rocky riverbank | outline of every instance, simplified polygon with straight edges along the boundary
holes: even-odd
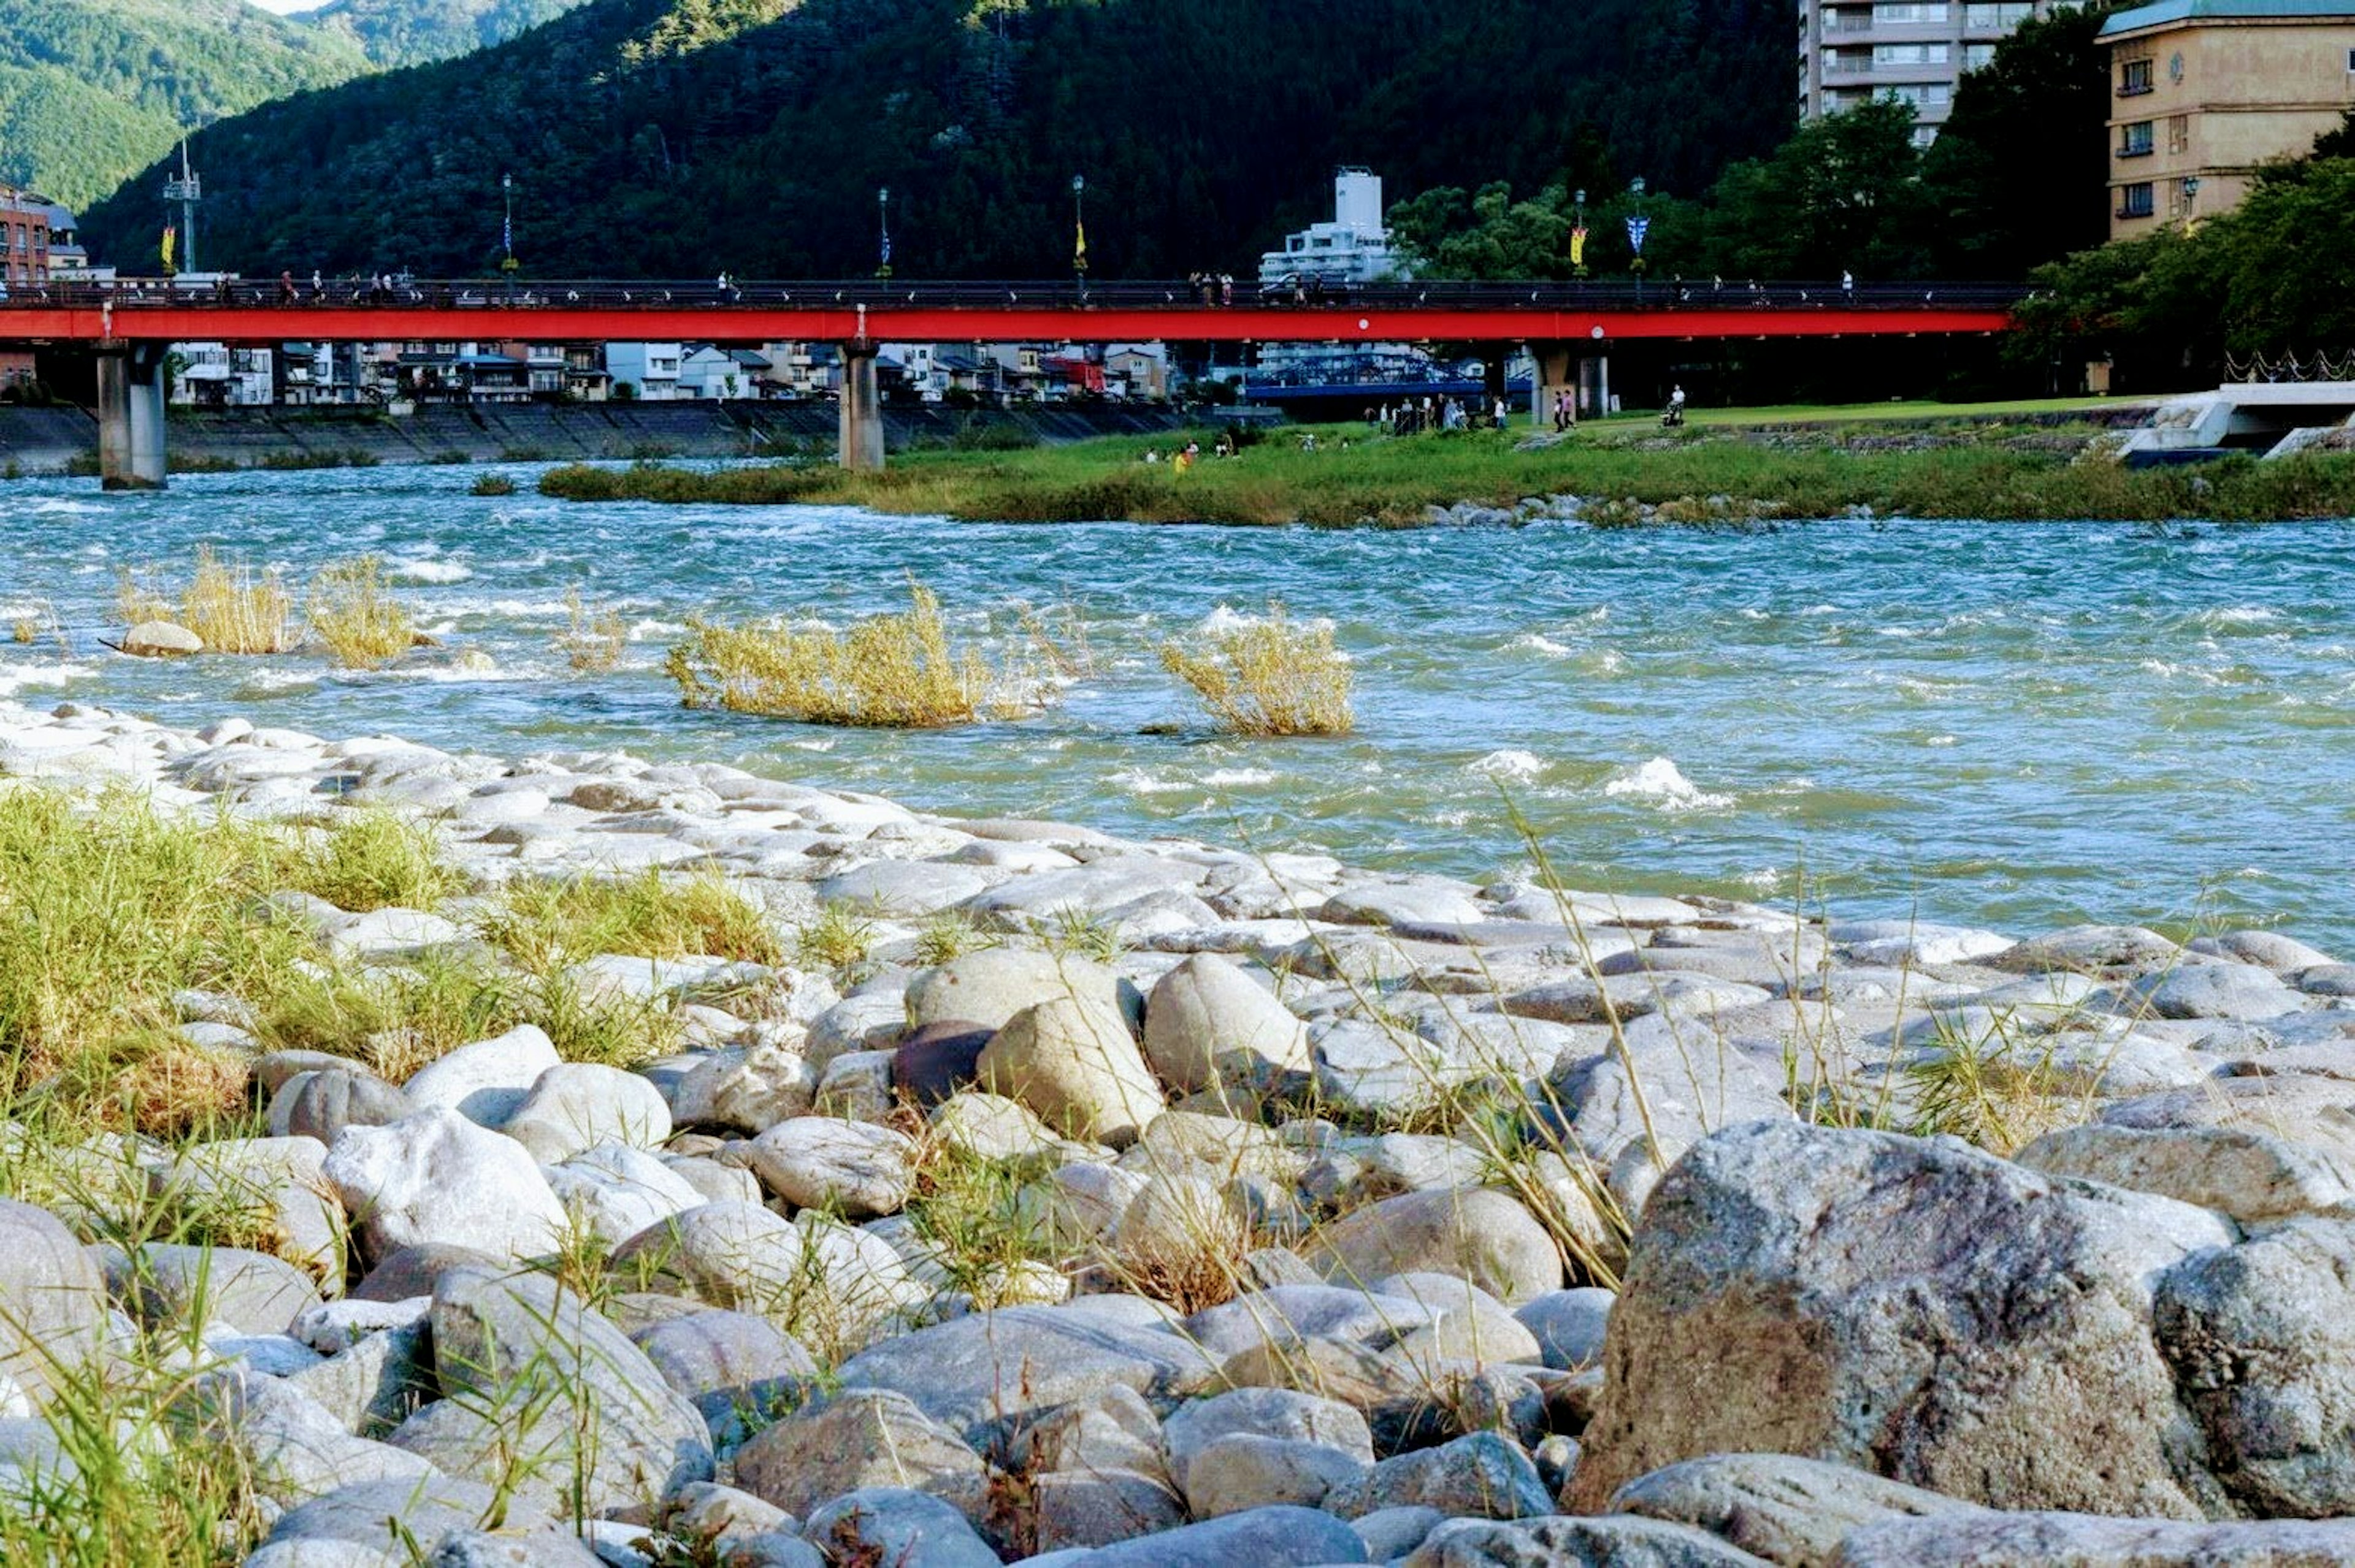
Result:
[[[1818,921],[1753,904],[1366,874],[1335,858],[1116,839],[1075,824],[928,816],[876,796],[601,752],[503,759],[221,722],[195,734],[91,708],[0,709],[0,803],[63,791],[102,816],[139,792],[172,820],[229,818],[295,838],[356,815],[421,823],[436,862],[414,906],[280,891],[238,915],[293,934],[297,966],[391,1000],[351,1054],[290,1048],[276,1008],[165,973],[176,1040],[250,1099],[251,1127],[178,1141],[39,1118],[27,1084],[0,1209],[0,1548],[20,1562],[134,1503],[175,1520],[172,1486],[217,1488],[202,1531],[111,1560],[376,1568],[402,1564],[1528,1564],[2355,1563],[2355,966],[2264,931],[2175,941],[2132,926],[2022,933],[1913,923]],[[428,1056],[414,1048],[448,1021],[400,1016],[453,972],[522,977],[513,924],[530,891],[655,878],[715,930],[717,888],[757,912],[742,957],[575,945],[546,956],[573,1004],[643,1008],[642,1060],[562,1060],[563,1027],[520,1026]]]

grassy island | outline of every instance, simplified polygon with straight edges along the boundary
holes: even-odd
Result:
[[[1731,522],[1872,515],[1962,520],[2289,520],[2355,517],[2355,453],[2266,462],[2239,456],[2192,467],[2127,471],[2100,453],[2105,429],[2089,422],[2000,414],[1967,419],[1837,419],[1789,423],[1696,424],[1672,432],[1646,419],[1589,425],[1562,441],[1532,442],[1526,429],[1385,438],[1360,426],[1280,429],[1228,460],[1206,456],[1188,472],[1145,460],[1149,448],[1167,453],[1188,438],[1121,437],[1016,452],[920,452],[900,456],[881,474],[853,474],[813,459],[705,470],[663,465],[559,467],[541,478],[542,494],[568,500],[765,505],[834,504],[969,520],[1198,522],[1236,525],[1422,526],[1440,519],[1435,508],[1517,508],[1535,497],[1548,502],[1542,515],[1607,524]],[[1197,432],[1206,454],[1216,437]]]

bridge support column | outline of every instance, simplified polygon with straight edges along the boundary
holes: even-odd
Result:
[[[1574,401],[1581,413],[1588,417],[1604,417],[1611,411],[1607,356],[1597,355],[1582,358],[1578,361],[1578,390]]]
[[[846,344],[841,348],[843,372],[839,400],[838,464],[847,470],[878,473],[885,467],[885,436],[880,402],[875,346]]]
[[[101,476],[102,488],[110,491],[165,488],[166,482],[165,346],[159,344],[101,345],[96,358]]]
[[[1532,390],[1531,426],[1537,429],[1551,428],[1556,397],[1572,388],[1574,373],[1571,345],[1561,342],[1533,342],[1529,346],[1536,368]]]

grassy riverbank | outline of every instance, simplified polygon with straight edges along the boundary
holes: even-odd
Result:
[[[1205,459],[1188,474],[1142,460],[1153,439],[1117,438],[1018,453],[926,453],[900,457],[881,475],[853,475],[825,464],[775,464],[700,472],[650,464],[620,471],[579,465],[552,470],[540,482],[543,494],[569,500],[743,504],[839,504],[972,520],[1415,526],[1428,521],[1432,507],[1514,507],[1528,497],[1576,496],[1590,520],[1611,523],[1832,517],[1855,513],[1975,520],[2281,520],[2355,516],[2355,454],[2264,464],[2236,458],[2198,467],[2128,472],[2105,461],[2078,461],[2094,431],[1995,418],[1983,423],[1908,431],[1901,421],[1779,432],[1699,428],[1667,433],[1649,423],[1593,426],[1561,443],[1524,451],[1525,432],[1475,432],[1399,439],[1367,438],[1362,426],[1319,430],[1317,450],[1301,450],[1302,431],[1288,430],[1230,460]]]

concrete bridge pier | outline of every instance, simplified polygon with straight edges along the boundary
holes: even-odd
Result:
[[[838,464],[847,470],[878,473],[885,467],[885,437],[877,367],[878,349],[871,344],[846,344],[841,346],[842,379],[839,398]]]
[[[1608,411],[1607,357],[1581,343],[1559,342],[1532,342],[1529,347],[1536,366],[1531,423],[1536,428],[1551,428],[1555,398],[1563,391],[1571,392],[1573,418],[1596,417]]]
[[[164,344],[102,344],[95,357],[101,487],[108,491],[164,489],[167,476],[165,417],[166,385]]]

